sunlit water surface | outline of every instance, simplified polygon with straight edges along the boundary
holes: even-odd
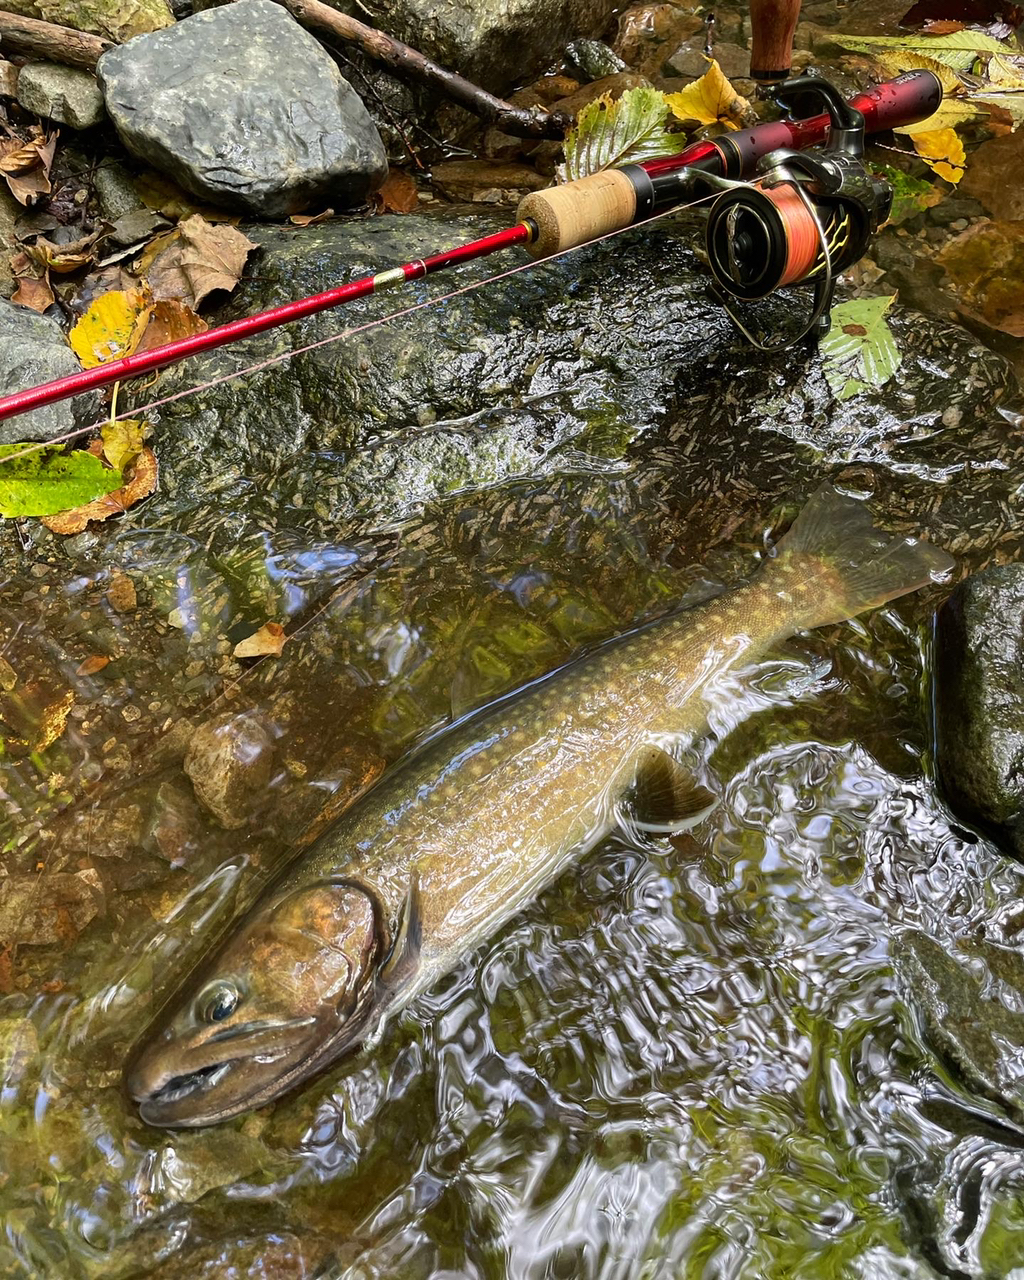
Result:
[[[739,681],[695,753],[722,803],[690,836],[636,843],[614,834],[391,1025],[380,1045],[273,1108],[203,1132],[164,1133],[144,1128],[120,1094],[120,1068],[158,1001],[239,903],[249,897],[332,793],[348,794],[430,727],[564,660],[583,645],[753,573],[772,529],[813,487],[814,467],[795,475],[784,459],[766,481],[694,497],[683,462],[667,448],[648,485],[613,466],[453,502],[400,531],[335,543],[295,533],[241,539],[233,562],[210,562],[198,540],[165,530],[126,529],[95,565],[68,569],[59,588],[73,617],[78,592],[104,626],[151,635],[131,644],[149,689],[77,676],[72,625],[49,635],[33,601],[10,607],[7,627],[76,689],[76,708],[63,738],[46,753],[8,765],[14,831],[31,805],[54,819],[8,849],[11,875],[76,876],[103,896],[85,924],[72,911],[64,936],[18,946],[2,1006],[4,1055],[0,1108],[1,1266],[11,1277],[262,1276],[361,1280],[733,1278],[1003,1276],[1024,1263],[1024,1130],[952,1078],[924,1042],[892,951],[901,934],[919,928],[952,949],[956,937],[984,934],[1024,889],[1020,868],[955,826],[937,796],[930,761],[928,658],[934,592],[789,644]],[[262,810],[231,832],[200,815],[174,749],[161,752],[187,709],[198,720],[224,708],[258,713],[276,745]],[[257,665],[224,694],[215,674],[241,618],[267,617],[267,600],[298,633],[280,660]],[[151,707],[122,783],[110,782],[113,746],[88,729],[99,708]],[[103,605],[113,563],[139,586],[134,622]],[[108,786],[99,800],[56,812],[80,775]]]

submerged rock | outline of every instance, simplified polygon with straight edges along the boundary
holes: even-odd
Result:
[[[1010,852],[1024,859],[1024,564],[1014,564],[985,571],[961,583],[938,612],[936,683],[937,760],[943,788],[955,811],[992,834]]]
[[[244,0],[198,14],[172,27],[105,52],[96,68],[110,115],[127,150],[165,172],[198,197],[259,216],[274,217],[298,212],[316,201],[337,208],[359,206],[382,181],[388,168],[382,141],[363,104],[319,43],[272,0]]]
[[[78,130],[83,130],[100,124],[106,116],[103,97],[94,77],[86,70],[50,63],[28,63],[21,70],[17,85],[19,103],[28,111]]]
[[[0,299],[0,394],[6,394],[79,371],[80,366],[56,322],[25,307]],[[75,423],[69,403],[64,401],[0,422],[0,444],[49,439],[74,429]]]

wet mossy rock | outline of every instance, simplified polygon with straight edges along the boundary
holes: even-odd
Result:
[[[952,807],[968,821],[976,823],[1018,858],[1024,859],[1024,563],[987,570],[961,583],[938,613],[936,684],[938,766],[944,791]]]
[[[97,73],[111,118],[126,149],[169,175],[199,198],[259,217],[279,217],[299,212],[314,203],[344,208],[360,206],[386,176],[387,162],[380,136],[361,101],[324,49],[273,0],[243,0],[198,14],[168,28],[107,51],[98,62]]]
[[[56,323],[23,306],[0,299],[0,395],[80,371],[79,363]],[[75,420],[68,402],[63,401],[0,423],[0,444],[49,439],[75,428]]]
[[[117,42],[127,41],[137,36],[170,26],[174,20],[168,0],[4,0],[3,8],[9,12],[104,37]]]
[[[362,0],[355,5],[349,0],[334,0],[333,7],[360,17],[493,92],[503,92],[549,66],[572,38],[602,35],[616,7],[610,0],[503,0],[500,5],[491,0]]]
[[[233,486],[246,486],[254,506],[250,516],[278,526],[300,511],[337,531],[357,517],[388,523],[454,491],[585,468],[628,465],[645,450],[644,440],[668,420],[703,452],[709,487],[720,489],[725,475],[757,472],[762,457],[798,454],[819,471],[852,462],[903,469],[912,464],[937,483],[993,445],[979,421],[1008,385],[1008,367],[959,328],[894,309],[891,324],[904,361],[899,375],[879,390],[836,403],[817,354],[802,348],[770,358],[752,350],[709,297],[688,229],[663,225],[495,281],[489,278],[522,258],[485,260],[196,359],[164,375],[155,393],[163,398],[400,311],[396,319],[165,405],[156,416],[162,492],[148,504],[147,517],[192,524],[211,521]],[[213,322],[230,320],[507,226],[505,216],[456,207],[432,213],[332,222],[305,228],[253,226],[244,230],[263,247],[242,287]],[[410,314],[408,306],[476,283],[481,286]]]

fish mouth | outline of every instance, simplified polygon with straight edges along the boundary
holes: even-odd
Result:
[[[218,1064],[200,1068],[182,1075],[174,1076],[155,1092],[144,1097],[135,1098],[143,1111],[150,1106],[160,1107],[179,1102],[199,1091],[214,1087],[227,1073],[238,1059],[230,1059]]]

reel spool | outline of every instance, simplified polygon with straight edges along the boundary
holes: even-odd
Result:
[[[868,173],[863,164],[864,118],[847,104],[831,84],[815,78],[803,77],[779,86],[775,97],[785,105],[810,95],[820,100],[831,119],[828,146],[810,151],[777,150],[763,157],[757,168],[762,176],[752,183],[709,180],[723,191],[710,208],[706,229],[706,247],[715,294],[743,335],[762,350],[777,350],[796,344],[814,329],[826,333],[837,274],[861,258],[872,235],[888,215],[893,195],[888,184]],[[796,337],[782,337],[770,342],[756,337],[733,304],[733,299],[745,302],[766,298],[778,289],[807,282],[815,286],[810,318]]]

